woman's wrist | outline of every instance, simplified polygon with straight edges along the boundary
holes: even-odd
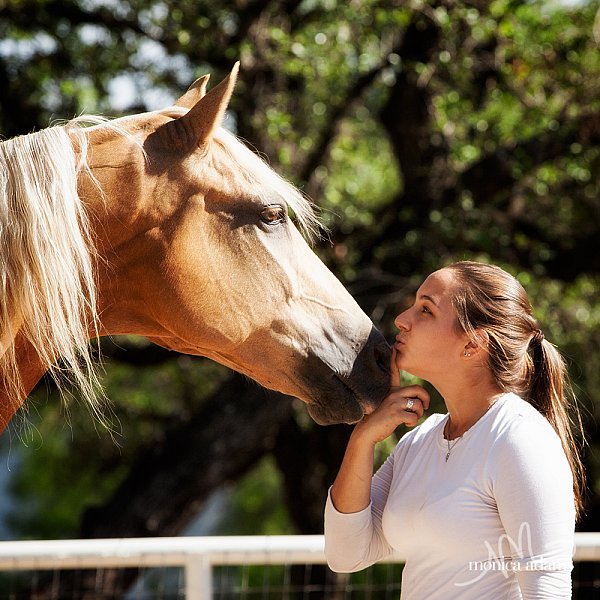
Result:
[[[361,451],[372,452],[377,444],[377,441],[371,433],[368,427],[364,424],[358,423],[354,428],[351,434],[347,445]]]

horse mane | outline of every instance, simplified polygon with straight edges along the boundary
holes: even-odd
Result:
[[[93,260],[95,251],[85,210],[77,191],[77,175],[83,169],[88,169],[86,161],[88,138],[78,121],[100,122],[99,118],[77,118],[65,125],[52,127],[0,143],[0,332],[2,343],[0,350],[0,379],[9,402],[18,407],[26,396],[17,365],[14,341],[18,332],[35,348],[43,365],[56,382],[64,398],[68,393],[67,384],[75,384],[82,396],[93,408],[97,408],[99,387],[89,344],[90,331],[94,331],[98,321]]]
[[[284,206],[288,206],[292,210],[302,232],[309,240],[313,240],[320,235],[324,228],[317,215],[315,205],[300,190],[276,173],[264,160],[251,150],[233,134],[223,128],[219,128],[215,134],[214,140],[223,149],[230,159],[240,167],[241,174],[251,183],[270,192],[269,197],[265,199],[272,202],[273,197],[279,198]]]

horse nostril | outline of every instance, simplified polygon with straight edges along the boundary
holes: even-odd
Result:
[[[389,374],[390,370],[390,366],[389,362],[390,358],[390,350],[388,345],[384,342],[376,345],[374,349],[374,355],[375,361],[380,370],[384,372],[385,374]]]

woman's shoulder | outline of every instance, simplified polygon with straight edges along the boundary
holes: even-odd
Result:
[[[485,456],[485,467],[494,485],[508,486],[512,485],[539,486],[544,482],[555,490],[568,490],[564,493],[572,493],[572,476],[570,467],[559,436],[545,417],[532,405],[515,395],[511,395],[498,411],[491,430],[492,438]]]
[[[547,419],[530,403],[513,393],[509,393],[504,396],[493,420],[491,431],[494,438],[494,446],[497,451],[515,452],[536,450],[536,454],[554,450],[562,451],[562,446],[559,437]]]
[[[533,428],[548,432],[554,431],[548,421],[533,405],[514,393],[506,393],[500,400],[500,404],[494,420],[494,428],[503,433],[517,433],[524,429]]]

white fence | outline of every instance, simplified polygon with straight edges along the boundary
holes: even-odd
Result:
[[[229,536],[84,540],[0,542],[0,571],[46,570],[100,568],[153,567],[182,567],[184,571],[186,600],[210,600],[212,596],[212,567],[232,565],[269,565],[324,564],[323,536],[311,536]],[[600,561],[600,533],[577,533],[574,560],[578,562]],[[386,562],[403,563],[403,556],[392,556]]]

